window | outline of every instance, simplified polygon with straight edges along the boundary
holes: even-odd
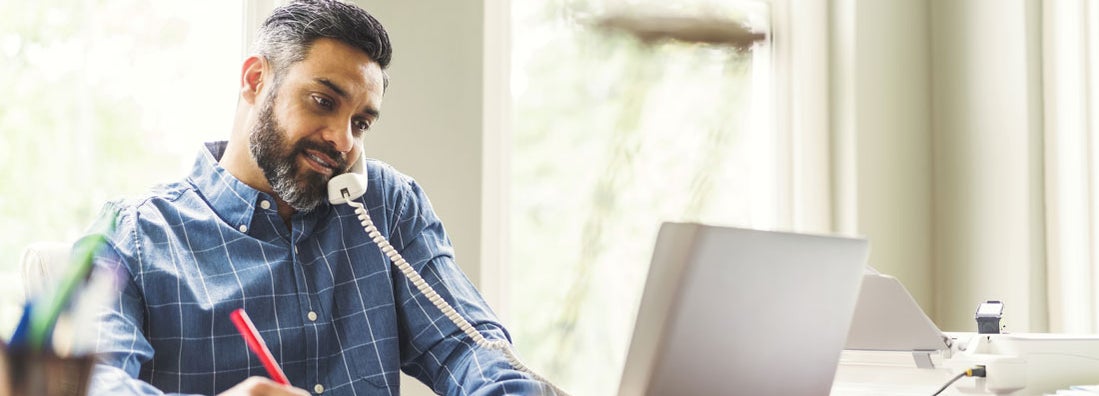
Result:
[[[782,140],[773,125],[770,45],[762,43],[747,53],[719,47],[678,43],[644,44],[631,37],[595,29],[585,22],[612,5],[602,0],[565,0],[552,2],[512,1],[512,45],[510,181],[508,282],[511,325],[517,344],[530,365],[575,394],[614,394],[618,384],[657,231],[662,221],[691,221],[759,228],[784,228],[782,168]],[[631,7],[651,7],[683,14],[714,13],[766,30],[769,25],[769,5],[765,2],[728,0],[720,4],[687,0],[665,1],[631,1]]]
[[[151,2],[140,0],[0,1],[0,85],[6,89],[0,99],[0,227],[0,270],[7,274],[6,284],[19,283],[16,267],[23,248],[35,241],[73,241],[91,223],[105,200],[143,192],[156,183],[178,180],[186,174],[202,141],[227,137],[236,105],[242,33],[243,9],[239,3],[210,0],[179,2]],[[18,305],[6,304],[0,310],[3,331],[9,331],[18,314]],[[22,288],[7,287],[1,297],[5,303],[22,301]]]

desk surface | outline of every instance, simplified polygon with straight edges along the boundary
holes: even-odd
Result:
[[[836,377],[831,390],[831,396],[876,396],[880,395],[913,396],[929,396],[958,373],[946,368],[927,369],[896,367],[885,367],[865,365],[842,364],[838,367]],[[962,395],[962,393],[952,387],[944,391],[941,395]],[[963,378],[954,383],[956,385],[967,381],[972,382],[974,378]]]
[[[830,395],[842,396],[897,395],[901,396],[912,395],[929,396],[959,373],[957,368],[944,367],[942,355],[932,355],[931,359],[936,368],[932,369],[917,368],[911,352],[885,352],[844,350],[841,354],[840,363],[838,367]],[[961,378],[944,391],[941,395],[959,395],[964,394],[953,387],[960,384],[972,385],[975,378]]]

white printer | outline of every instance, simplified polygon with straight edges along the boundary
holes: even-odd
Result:
[[[1039,334],[1018,333],[990,334],[942,332],[926,315],[905,288],[896,278],[868,269],[864,276],[852,324],[832,389],[832,395],[931,395],[958,374],[975,367],[984,366],[987,376],[962,378],[943,391],[941,395],[1040,395],[1079,385],[1099,383],[1099,335]]]

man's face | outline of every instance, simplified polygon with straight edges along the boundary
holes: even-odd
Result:
[[[382,72],[379,66],[361,51],[335,40],[319,38],[311,47],[305,59],[288,68],[278,84],[274,84],[259,105],[257,117],[251,128],[249,146],[252,156],[270,184],[275,195],[298,211],[308,212],[320,205],[327,197],[327,183],[334,175],[346,172],[361,153],[361,137],[378,116],[383,90]]]

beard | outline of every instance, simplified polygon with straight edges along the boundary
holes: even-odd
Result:
[[[313,150],[324,154],[337,162],[337,169],[346,169],[346,158],[334,148],[303,138],[292,144],[288,142],[286,131],[273,116],[274,94],[264,101],[257,122],[253,127],[249,137],[249,148],[253,158],[261,169],[276,196],[298,211],[310,212],[327,200],[327,183],[331,177],[310,169],[302,169],[298,159],[308,150]]]

